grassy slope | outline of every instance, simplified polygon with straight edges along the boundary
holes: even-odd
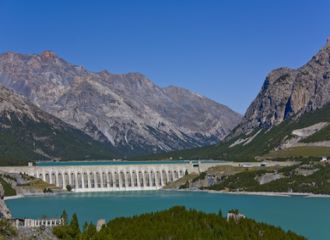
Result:
[[[307,113],[303,115],[297,120],[289,119],[267,131],[263,130],[256,136],[252,142],[244,146],[242,144],[229,148],[230,145],[240,138],[245,138],[245,136],[240,136],[220,144],[212,146],[201,148],[186,150],[151,156],[143,157],[149,159],[163,159],[171,157],[177,159],[181,157],[185,159],[194,159],[203,158],[207,159],[211,158],[216,159],[220,159],[236,161],[251,161],[255,160],[255,157],[264,155],[268,153],[281,143],[284,137],[289,136],[294,129],[304,128],[319,122],[324,121],[330,122],[330,103],[322,108],[313,112]],[[329,128],[328,127],[304,140],[307,142],[329,140],[330,136]],[[248,136],[254,135],[259,129],[256,130]],[[311,154],[306,154],[313,156],[313,149]]]
[[[43,122],[34,122],[27,118],[18,120],[13,114],[9,123],[7,118],[0,119],[2,126],[7,125],[11,126],[10,128],[6,127],[0,127],[0,165],[13,165],[24,164],[28,161],[35,160],[49,159],[50,157],[65,160],[102,159],[114,157],[114,151],[110,146],[100,143],[78,130],[73,128],[67,127],[58,129]],[[48,157],[34,150],[38,149],[50,156]]]
[[[13,188],[12,188],[11,184],[6,181],[1,177],[0,178],[0,184],[2,185],[4,192],[4,196],[15,196],[16,194],[16,190]]]
[[[302,157],[316,157],[320,158],[323,156],[330,156],[330,148],[328,147],[309,146],[305,146],[303,147],[294,147],[282,150],[276,151],[272,151],[268,153],[263,156],[269,159],[282,158]]]
[[[220,183],[212,186],[211,185],[210,189],[217,190],[223,190],[227,189],[231,191],[235,191],[239,190],[242,191],[283,192],[293,191],[294,192],[303,192],[319,194],[330,194],[330,165],[323,165],[316,162],[306,162],[296,166],[286,167],[281,169],[276,172],[281,173],[286,177],[264,184],[260,185],[256,179],[257,176],[260,176],[268,172],[270,173],[275,171],[263,170],[248,170],[228,177]],[[310,175],[306,176],[301,175],[297,173],[297,169],[304,166],[309,166],[310,169],[315,169],[316,171]]]

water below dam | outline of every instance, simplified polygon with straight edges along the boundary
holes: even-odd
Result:
[[[286,230],[291,230],[300,234],[312,240],[326,240],[330,239],[329,223],[330,223],[330,198],[323,197],[283,196],[265,196],[225,194],[219,193],[175,191],[139,191],[129,192],[83,193],[79,193],[40,197],[28,197],[6,200],[6,203],[12,212],[13,216],[24,218],[58,217],[64,209],[68,214],[77,213],[81,225],[85,222],[95,222],[102,218],[109,220],[117,217],[128,216],[165,209],[169,208],[176,205],[180,205],[200,210],[206,212],[218,213],[220,209],[224,213],[231,209],[236,208],[248,217],[255,219],[260,222],[264,222],[281,227]]]

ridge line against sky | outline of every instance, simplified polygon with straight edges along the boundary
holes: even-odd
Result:
[[[267,74],[272,70],[279,67],[298,67],[306,63],[325,43],[330,34],[328,9],[330,9],[330,1],[324,0],[315,1],[299,0],[290,1],[280,0],[271,2],[259,0],[245,1],[241,0],[207,1],[176,1],[172,0],[160,1],[143,0],[139,1],[68,1],[62,0],[54,1],[32,0],[28,1],[10,0],[1,0],[0,5],[0,52],[14,51],[21,53],[39,53],[45,50],[51,50],[71,63],[84,66],[88,70],[97,72],[105,69],[114,73],[140,72],[162,87],[173,85],[186,88],[226,105],[243,114],[257,94]]]

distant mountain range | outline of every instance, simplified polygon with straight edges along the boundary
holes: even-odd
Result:
[[[174,87],[160,88],[140,73],[114,74],[104,71],[98,73],[90,72],[83,68],[69,63],[50,51],[46,51],[40,54],[28,55],[9,52],[0,55],[0,84],[20,95],[25,96],[28,101],[38,107],[38,111],[45,111],[48,116],[52,115],[66,123],[62,125],[80,135],[84,133],[91,137],[87,142],[94,140],[103,146],[108,146],[108,150],[122,157],[140,154],[149,154],[204,146],[217,143],[226,137],[241,120],[241,116],[225,106],[185,89]],[[48,151],[39,149],[37,154],[50,159],[55,156]],[[11,114],[15,118],[15,110]],[[55,127],[48,122],[50,128]]]
[[[80,66],[72,65],[49,51],[36,55],[26,55],[14,53],[7,53],[0,55],[0,84],[13,90],[15,94],[2,87],[1,118],[1,132],[7,134],[0,143],[8,157],[12,149],[7,146],[19,146],[14,142],[21,143],[15,153],[30,159],[42,157],[52,159],[129,157],[149,154],[162,153],[151,158],[181,157],[186,158],[213,158],[233,160],[250,160],[272,158],[330,155],[330,39],[325,46],[305,65],[297,69],[282,68],[274,70],[267,76],[259,94],[249,107],[243,118],[225,106],[182,88],[172,87],[160,88],[140,73],[114,74],[105,71],[97,73],[90,72]],[[13,136],[11,144],[4,140]],[[37,127],[42,123],[45,128]]]
[[[297,69],[282,68],[274,70],[267,76],[260,92],[254,101],[252,102],[239,125],[219,144],[207,147],[183,151],[175,152],[158,156],[160,158],[168,157],[199,158],[213,158],[233,160],[250,160],[272,158],[313,157],[330,156],[330,39],[328,39],[326,45],[305,65]]]

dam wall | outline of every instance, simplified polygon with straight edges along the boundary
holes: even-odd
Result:
[[[47,166],[33,166],[11,167],[0,167],[0,171],[11,173],[20,173],[29,175],[67,190],[68,184],[73,191],[78,192],[93,192],[116,191],[149,190],[156,190],[164,187],[167,183],[175,181],[183,177],[186,173],[201,172],[205,171],[210,167],[220,165],[223,163],[208,163],[196,162],[174,163],[159,163],[133,164],[127,163],[123,165],[122,163],[107,165],[67,165],[63,166],[59,165]]]

